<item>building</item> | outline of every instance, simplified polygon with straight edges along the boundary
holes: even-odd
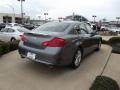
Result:
[[[70,16],[66,16],[65,20],[71,20],[78,21],[82,22],[83,21],[87,22],[89,20],[84,17],[80,15],[72,15]]]
[[[22,19],[20,14],[6,13],[0,13],[0,23],[17,23],[21,24],[22,23]],[[27,23],[30,21],[30,17],[28,16],[24,16],[24,22]]]

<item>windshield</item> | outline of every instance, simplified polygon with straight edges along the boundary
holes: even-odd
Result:
[[[54,22],[49,22],[51,23],[47,23],[35,29],[34,32],[42,32],[40,31],[45,32],[43,31],[52,32],[63,32],[68,28],[70,24],[68,23]]]

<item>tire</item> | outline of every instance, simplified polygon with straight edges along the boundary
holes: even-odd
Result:
[[[11,38],[11,42],[13,42],[17,40],[15,38]]]
[[[99,51],[101,48],[102,41],[100,40],[98,44],[98,46],[96,50],[97,51]]]
[[[71,67],[74,69],[76,69],[80,66],[82,59],[82,53],[80,49],[78,49],[75,54]]]

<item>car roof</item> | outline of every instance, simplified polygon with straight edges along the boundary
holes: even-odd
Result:
[[[72,24],[78,23],[82,23],[78,21],[58,21],[56,22],[65,23],[74,23]],[[55,21],[54,20],[54,22],[55,22]]]

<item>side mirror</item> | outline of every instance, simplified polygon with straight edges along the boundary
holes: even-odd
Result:
[[[96,30],[92,32],[91,35],[92,36],[96,35],[97,34],[97,30]]]
[[[93,25],[92,29],[95,30],[97,29],[96,25]]]

